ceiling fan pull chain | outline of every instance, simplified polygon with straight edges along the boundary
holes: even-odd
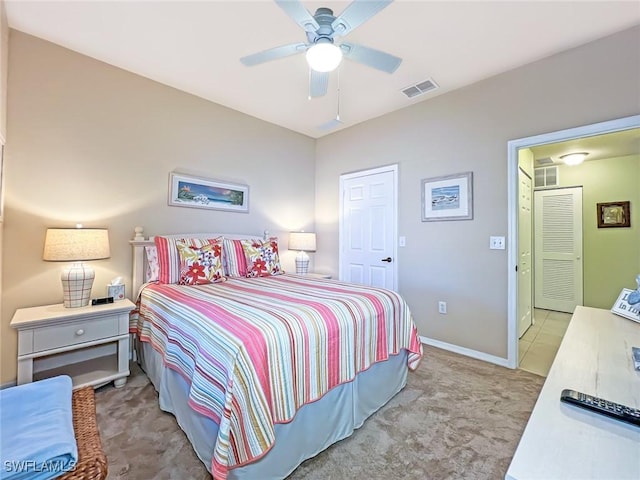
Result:
[[[338,75],[337,82],[338,80],[337,89],[337,113],[336,120],[340,122],[340,77],[341,69],[339,66],[338,71]]]

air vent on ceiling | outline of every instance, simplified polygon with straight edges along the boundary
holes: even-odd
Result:
[[[553,187],[559,185],[559,177],[558,166],[550,166],[552,167],[534,168],[534,175],[535,179],[534,181],[534,185],[536,188],[545,187]]]
[[[419,95],[429,92],[438,88],[438,85],[432,79],[428,79],[421,82],[410,86],[403,89],[402,91],[408,98],[412,98]]]
[[[536,160],[536,164],[541,166],[546,165],[550,165],[554,163],[552,159],[549,157],[544,157],[546,158],[541,158]]]

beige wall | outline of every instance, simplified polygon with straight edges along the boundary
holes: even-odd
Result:
[[[635,28],[516,69],[473,85],[423,102],[320,139],[316,148],[316,224],[319,242],[330,247],[316,253],[317,268],[337,273],[339,174],[397,162],[399,166],[399,235],[405,235],[407,247],[399,249],[399,289],[410,305],[421,335],[440,341],[503,358],[507,357],[507,252],[489,249],[489,236],[507,234],[507,141],[640,113],[640,28]],[[473,221],[421,222],[420,179],[470,170],[474,172],[474,217]],[[436,309],[438,300],[448,301],[448,315],[439,315]]]
[[[106,283],[115,276],[130,276],[131,249],[128,243],[135,226],[142,225],[147,234],[208,231],[260,234],[265,228],[276,234],[300,228],[314,229],[314,140],[97,61],[12,29],[10,33],[8,123],[9,127],[6,153],[5,252],[2,321],[2,383],[15,379],[16,337],[9,324],[15,308],[61,302],[60,265],[41,260],[45,229],[49,226],[71,226],[80,221],[87,226],[108,226],[112,252],[110,260],[91,262],[96,271],[93,296],[104,296]],[[177,169],[208,177],[250,185],[250,214],[244,214],[167,206],[168,173]],[[284,252],[285,269],[293,269],[293,252]]]
[[[635,278],[640,272],[640,155],[627,156],[586,162],[575,167],[560,165],[559,170],[560,186],[583,186],[583,235],[584,303],[587,306],[610,309],[617,298],[622,288],[636,288]],[[631,201],[631,228],[597,228],[597,203],[612,202],[615,201]]]
[[[0,0],[0,149],[6,138],[6,122],[7,100],[8,51],[9,34],[4,1]],[[3,249],[3,234],[4,226],[3,217],[0,215],[0,273],[2,273],[4,252]],[[3,168],[0,164],[0,211],[2,208],[4,195],[3,180]],[[0,362],[4,363],[4,351],[8,349],[0,342]],[[0,274],[0,313],[2,310],[2,275]],[[3,327],[0,322],[0,332]]]
[[[1,139],[6,139],[6,124],[7,86],[8,50],[9,38],[9,30],[7,22],[4,0],[0,0],[0,135]]]

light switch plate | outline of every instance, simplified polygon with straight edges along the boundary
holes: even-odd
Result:
[[[405,247],[406,245],[406,237],[404,236],[400,236],[399,238],[398,245],[401,247]]]

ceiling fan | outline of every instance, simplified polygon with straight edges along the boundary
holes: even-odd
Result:
[[[337,37],[343,37],[372,17],[394,0],[375,1],[367,0],[354,0],[337,18],[329,8],[318,8],[313,16],[298,0],[274,0],[277,5],[306,31],[307,43],[294,43],[273,48],[243,57],[239,60],[246,66],[251,66],[292,55],[305,52],[310,68],[310,97],[320,97],[326,94],[328,85],[329,73],[337,67],[343,57],[384,72],[393,73],[403,60],[393,55],[368,47],[352,43],[342,42],[338,45],[335,44]]]

